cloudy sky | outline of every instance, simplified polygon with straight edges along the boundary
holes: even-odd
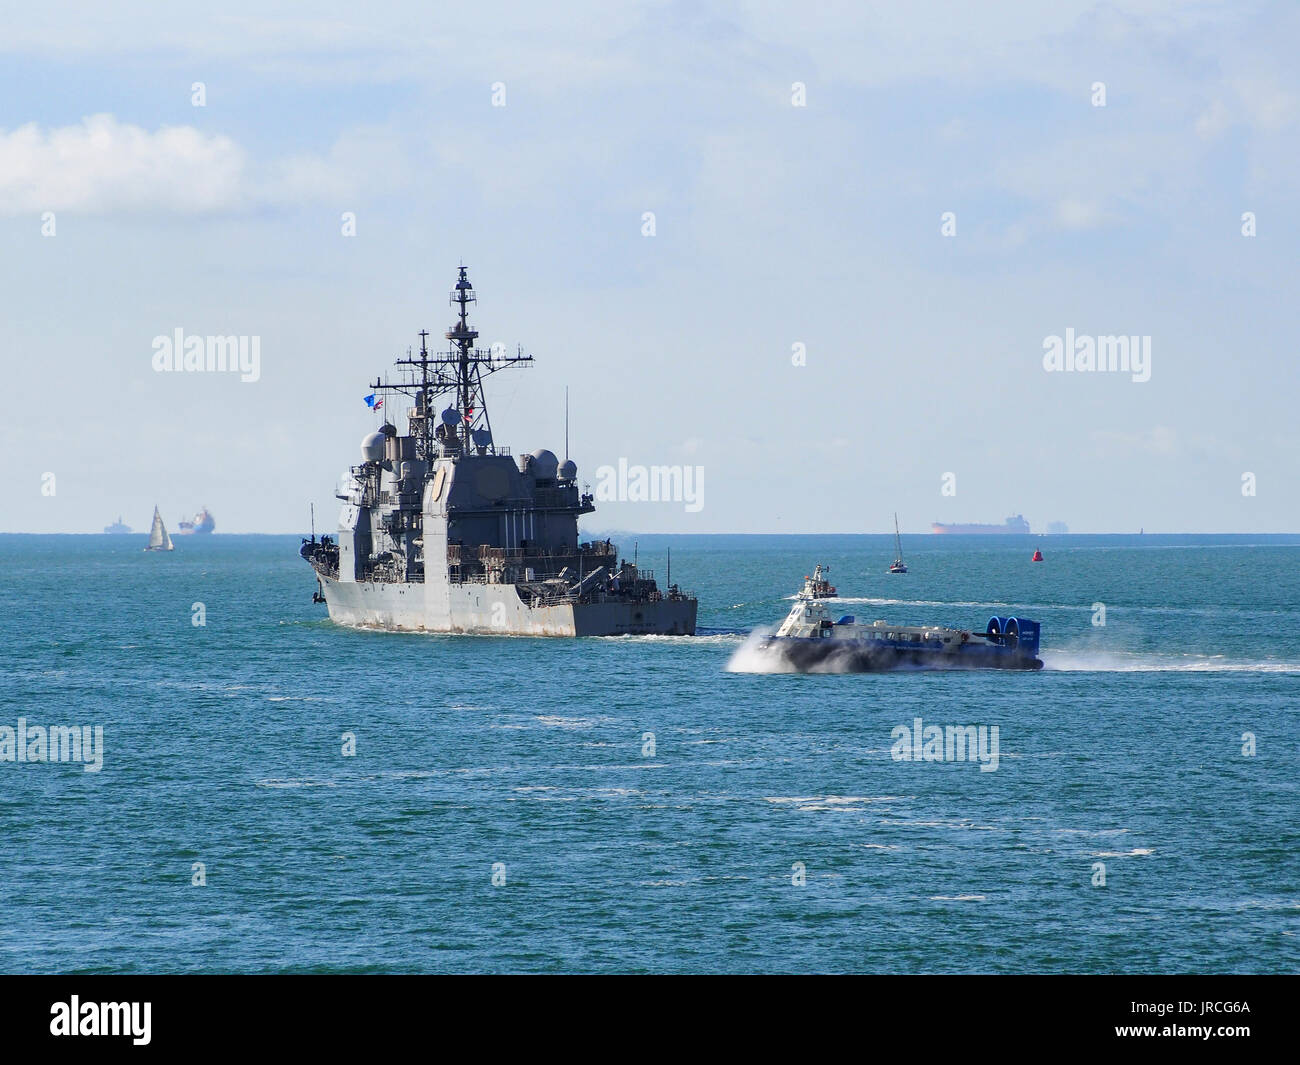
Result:
[[[496,375],[488,397],[499,444],[563,450],[563,389],[570,387],[572,454],[584,479],[615,463],[702,466],[705,504],[609,502],[589,525],[648,531],[842,532],[927,529],[931,521],[1065,520],[1075,532],[1300,530],[1296,176],[1300,171],[1300,6],[1280,1],[1061,3],[820,3],[328,4],[182,3],[0,5],[0,363],[5,401],[0,443],[8,474],[0,531],[96,531],[118,515],[143,530],[156,502],[170,524],[207,504],[224,532],[299,532],[314,501],[322,525],[334,520],[333,486],[375,421],[361,397],[424,327],[441,337],[457,263],[470,266],[483,340],[525,345],[537,365]],[[174,333],[259,337],[260,378],[153,371],[153,340]],[[1074,335],[1151,337],[1151,375],[1045,370],[1045,340]]]

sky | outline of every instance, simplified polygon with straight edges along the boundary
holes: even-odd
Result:
[[[570,453],[593,488],[601,467],[690,467],[698,500],[602,502],[583,527],[657,532],[841,533],[928,530],[932,521],[1066,523],[1072,532],[1283,532],[1300,530],[1297,376],[1300,131],[1300,6],[1290,2],[820,3],[316,4],[236,3],[0,6],[0,452],[8,472],[0,532],[96,532],[117,517],[144,531],[157,504],[169,526],[207,505],[222,532],[305,532],[312,503],[321,529],[334,524],[336,483],[378,421],[363,403],[368,385],[428,329],[440,343],[458,264],[469,267],[482,342],[524,346],[537,363],[494,375],[487,393],[497,444],[564,451],[564,392],[570,393]],[[259,374],[156,371],[154,338],[183,335],[257,338]],[[1049,338],[1149,337],[1149,373],[1047,368]]]

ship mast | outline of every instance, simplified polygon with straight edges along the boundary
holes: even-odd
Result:
[[[470,302],[476,302],[476,296],[467,276],[466,268],[461,264],[457,283],[450,295],[450,305],[458,307],[459,320],[443,335],[455,345],[455,354],[459,361],[458,385],[460,392],[460,409],[462,416],[464,439],[464,446],[467,451],[471,444],[470,429],[474,412],[474,397],[471,392],[471,361],[474,350],[474,342],[480,334],[468,324],[468,307]],[[478,384],[478,373],[474,372],[474,383]]]
[[[396,360],[397,365],[410,367],[417,381],[402,385],[388,385],[375,381],[374,390],[411,394],[415,389],[417,415],[421,417],[419,439],[425,460],[431,460],[437,449],[435,431],[438,415],[433,399],[449,392],[458,410],[458,425],[447,425],[442,443],[468,454],[473,444],[473,431],[478,426],[488,431],[486,449],[495,451],[482,386],[482,378],[508,366],[533,363],[532,355],[503,356],[475,347],[479,332],[468,321],[469,304],[476,302],[476,295],[467,275],[467,268],[462,265],[448,302],[457,310],[457,319],[443,335],[452,343],[452,350],[430,354],[427,344],[428,330],[422,330],[419,356]]]

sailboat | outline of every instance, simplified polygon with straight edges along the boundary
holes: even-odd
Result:
[[[148,547],[144,550],[149,551],[173,551],[174,547],[170,536],[165,527],[159,510],[156,505]]]
[[[908,570],[902,558],[901,545],[901,538],[899,532],[897,513],[895,515],[896,537],[896,558],[889,568],[888,573],[898,573],[906,574]]]

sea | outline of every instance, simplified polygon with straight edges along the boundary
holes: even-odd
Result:
[[[294,536],[179,536],[172,554],[144,553],[144,536],[0,535],[0,971],[21,973],[524,972],[639,973],[1283,973],[1300,966],[1300,536],[904,537],[907,575],[888,575],[893,536],[622,536],[622,554],[696,592],[701,602],[697,637],[552,639],[422,635],[346,629],[329,622]],[[754,634],[776,626],[819,561],[840,593],[833,614],[982,629],[992,614],[1042,622],[1041,672],[783,673],[756,653]],[[982,728],[986,759],[936,745],[928,758],[904,736]],[[31,731],[75,727],[88,742],[75,762],[67,732],[41,756]]]

